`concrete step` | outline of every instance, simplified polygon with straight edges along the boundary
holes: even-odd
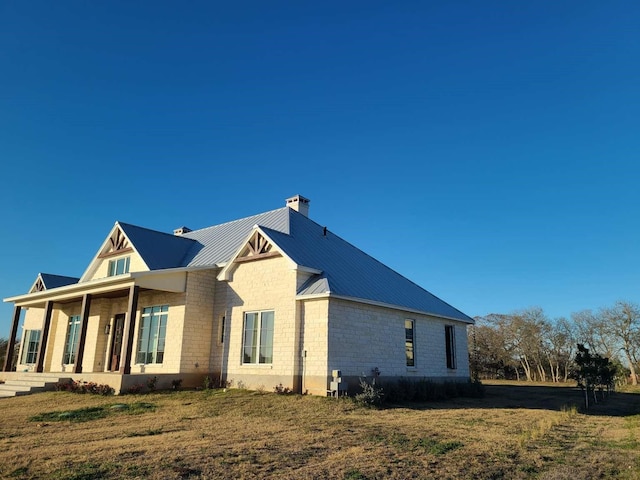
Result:
[[[19,385],[18,385],[7,383],[3,384],[0,384],[0,391],[27,391],[27,392],[32,390],[33,386]]]
[[[5,383],[0,384],[0,398],[14,397],[21,395],[27,395],[33,393],[54,389],[56,384],[60,382],[67,382],[70,380],[67,376],[62,378],[53,376],[25,375],[17,378],[5,381]]]
[[[36,380],[14,379],[11,380],[6,380],[4,385],[9,385],[19,387],[43,387],[47,385],[47,382]]]

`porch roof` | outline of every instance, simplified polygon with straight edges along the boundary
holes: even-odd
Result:
[[[177,293],[184,292],[186,288],[186,275],[188,271],[197,270],[196,268],[176,268],[170,269],[142,272],[135,272],[78,283],[26,294],[5,298],[3,302],[12,303],[21,307],[43,307],[48,300],[62,303],[75,301],[84,295],[89,294],[99,297],[106,297],[117,296],[126,291],[132,286],[138,286],[142,290],[157,290]]]

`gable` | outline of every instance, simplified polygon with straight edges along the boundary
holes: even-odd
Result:
[[[296,268],[296,264],[287,255],[282,253],[282,251],[265,232],[266,231],[256,224],[248,236],[218,275],[218,280],[228,281],[232,273],[238,264],[277,257],[284,257],[291,269]]]
[[[148,267],[133,245],[133,243],[118,223],[117,221],[80,280],[82,282],[103,278],[110,276],[110,269],[125,269],[129,272],[140,271],[149,271]]]
[[[239,262],[256,260],[268,257],[278,256],[282,255],[274,248],[274,245],[259,231],[256,229],[247,241],[245,245],[235,259],[236,262]]]
[[[77,283],[80,280],[76,277],[72,277],[42,273],[39,273],[34,283],[28,293],[40,292],[49,289],[60,287]]]

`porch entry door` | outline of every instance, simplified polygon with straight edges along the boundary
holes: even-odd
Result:
[[[120,367],[120,360],[122,347],[125,316],[127,314],[121,313],[123,314],[116,314],[114,318],[113,327],[111,334],[110,364],[109,371],[118,371]]]

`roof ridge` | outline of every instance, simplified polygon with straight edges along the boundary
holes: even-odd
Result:
[[[128,227],[132,227],[144,230],[158,234],[166,235],[173,238],[182,238],[185,236],[183,235],[174,235],[176,234],[161,231],[152,229],[147,227],[144,227],[137,225],[124,222],[116,221],[116,223],[120,226],[124,225]],[[195,241],[194,239],[188,238],[187,239],[191,241]]]
[[[287,209],[291,210],[292,209],[286,206],[256,214],[225,222],[201,228],[202,229],[193,230],[182,235],[182,236],[187,237],[192,234],[213,228],[220,227],[226,225],[232,224],[238,222],[245,221],[249,219],[282,210]]]

